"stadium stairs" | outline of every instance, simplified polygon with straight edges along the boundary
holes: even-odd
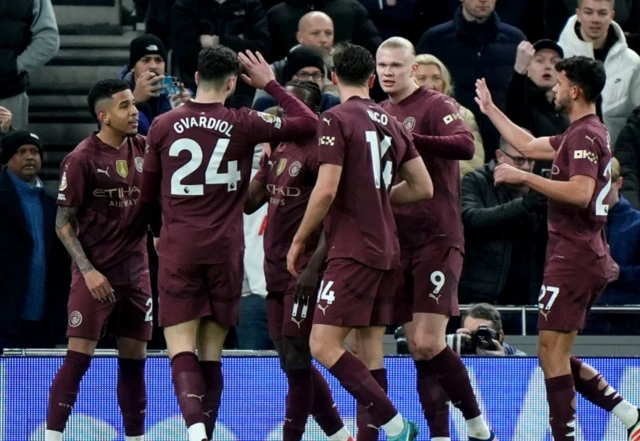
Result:
[[[60,50],[55,58],[44,67],[31,75],[31,85],[29,91],[30,130],[38,135],[45,144],[45,152],[41,176],[48,190],[55,192],[58,187],[60,162],[77,144],[98,128],[88,111],[86,98],[90,87],[98,80],[108,78],[117,78],[122,68],[128,61],[128,44],[137,34],[133,29],[110,24],[96,24],[94,25],[66,25],[60,26],[61,41]]]

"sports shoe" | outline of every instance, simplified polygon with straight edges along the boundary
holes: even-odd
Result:
[[[418,426],[413,422],[403,418],[404,424],[404,428],[402,432],[398,435],[393,437],[387,435],[387,441],[415,441],[419,432]]]
[[[640,408],[639,410],[639,416],[637,422],[629,429],[628,430],[628,441],[640,441]]]
[[[492,432],[490,432],[490,438],[489,438],[486,440],[480,440],[479,438],[469,437],[469,441],[499,441],[495,434]]]

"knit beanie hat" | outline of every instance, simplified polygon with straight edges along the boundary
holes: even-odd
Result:
[[[294,49],[288,54],[285,67],[283,71],[283,79],[285,83],[291,81],[293,76],[302,69],[306,67],[316,67],[324,73],[326,72],[324,61],[322,55],[318,50],[308,47],[301,46]]]
[[[145,56],[150,55],[160,55],[165,62],[167,61],[167,52],[165,46],[159,38],[150,34],[144,34],[133,39],[130,44],[130,55],[128,68],[132,69],[139,60]]]
[[[4,165],[8,163],[12,156],[24,145],[32,145],[36,146],[42,159],[43,156],[43,150],[42,143],[38,136],[27,131],[13,131],[8,133],[0,139],[0,164]]]

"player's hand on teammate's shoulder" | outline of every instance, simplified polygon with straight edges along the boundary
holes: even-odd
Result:
[[[524,180],[526,173],[510,165],[506,164],[501,164],[495,167],[494,173],[494,177],[495,185],[506,184],[521,184]]]
[[[172,109],[179,107],[192,99],[191,92],[184,87],[184,84],[181,83],[180,88],[181,86],[181,92],[178,94],[172,95],[168,98],[170,98],[170,102]]]
[[[115,302],[114,290],[113,289],[105,276],[95,269],[91,269],[83,275],[87,287],[95,299],[103,303]]]
[[[299,275],[296,269],[297,263],[300,257],[304,253],[305,247],[304,242],[299,241],[294,238],[294,240],[287,255],[287,269],[296,279]]]
[[[241,76],[244,81],[251,86],[260,89],[264,89],[269,82],[275,79],[275,75],[271,67],[259,52],[254,53],[248,49],[245,53],[239,53],[238,55],[240,63],[246,74],[242,74]]]
[[[478,105],[483,114],[487,114],[491,109],[494,105],[491,94],[486,84],[486,80],[484,78],[476,80],[476,96],[474,99]]]
[[[0,132],[2,133],[6,133],[10,131],[12,119],[12,114],[10,110],[4,107],[0,106]]]
[[[311,297],[315,295],[318,285],[318,272],[310,266],[307,266],[301,273],[297,280],[294,294],[301,299],[306,300],[310,299]]]
[[[165,88],[164,86],[158,83],[162,81],[165,77],[164,75],[158,75],[152,71],[148,71],[139,76],[136,80],[136,84],[134,92],[134,97],[137,104],[145,102],[154,97],[159,97],[159,91]]]

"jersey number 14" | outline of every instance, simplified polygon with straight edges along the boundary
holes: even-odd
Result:
[[[365,131],[366,140],[369,145],[372,161],[372,168],[375,187],[377,189],[381,188],[381,181],[383,181],[385,190],[389,190],[392,183],[393,175],[392,168],[392,164],[389,160],[384,162],[384,169],[381,169],[382,165],[382,159],[391,146],[392,138],[386,135],[380,143],[377,132],[373,131]]]
[[[174,157],[178,157],[182,151],[188,151],[191,155],[189,161],[174,172],[171,178],[171,195],[194,196],[200,196],[204,194],[204,185],[227,184],[227,191],[236,191],[242,174],[238,171],[238,160],[227,161],[227,173],[220,173],[220,166],[231,139],[223,138],[219,139],[213,150],[206,169],[204,183],[196,184],[182,184],[183,179],[195,172],[201,165],[203,161],[203,149],[197,142],[191,139],[184,138],[176,141],[172,144],[169,150],[169,156]]]

